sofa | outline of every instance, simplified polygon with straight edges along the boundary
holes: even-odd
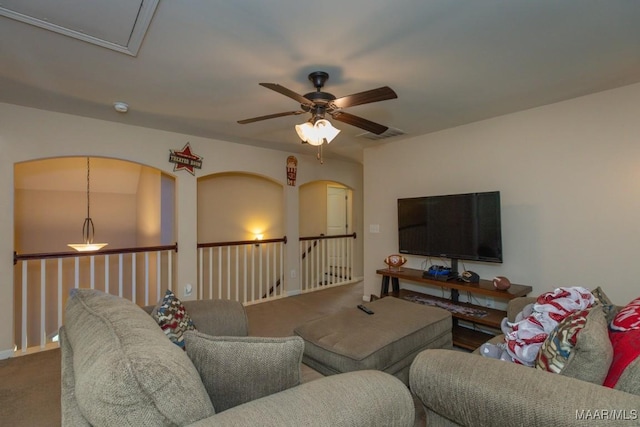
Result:
[[[415,410],[412,396],[405,385],[392,375],[376,371],[360,371],[326,377],[300,384],[300,367],[304,343],[299,337],[271,338],[247,337],[247,320],[244,308],[240,303],[224,300],[186,301],[182,304],[196,329],[184,332],[185,350],[171,340],[151,315],[158,306],[141,308],[128,300],[90,289],[77,289],[67,301],[64,325],[59,329],[62,363],[62,426],[69,426],[254,426],[413,426]]]
[[[427,426],[557,426],[640,425],[640,379],[638,372],[639,360],[635,361],[626,376],[627,392],[561,374],[481,356],[478,351],[471,353],[448,350],[426,350],[417,356],[410,367],[410,388],[424,405]],[[524,297],[510,301],[507,312],[508,319],[513,322],[526,304],[534,302],[536,298]],[[504,340],[504,335],[498,335],[490,341],[496,343]]]

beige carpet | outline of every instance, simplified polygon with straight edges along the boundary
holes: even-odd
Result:
[[[0,361],[0,424],[10,426],[48,427],[60,425],[60,350],[56,349],[30,355],[22,356]],[[297,325],[349,307],[353,307],[362,302],[363,288],[362,282],[291,297],[246,307],[249,323],[250,336],[289,336]],[[303,381],[306,382],[321,377],[319,373],[303,364]],[[421,405],[416,404],[416,426],[425,426],[424,415]]]

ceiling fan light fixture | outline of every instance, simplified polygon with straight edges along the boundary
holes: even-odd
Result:
[[[295,126],[295,130],[302,141],[314,146],[319,146],[326,142],[326,143],[330,143],[341,131],[333,126],[327,119],[321,119],[316,121],[313,125],[309,122],[306,122]]]
[[[334,127],[327,119],[321,119],[315,122],[314,129],[315,127],[316,131],[321,137],[323,139],[329,144],[340,132],[340,130]]]
[[[299,137],[302,141],[304,141],[308,142],[307,140],[311,137],[314,131],[313,126],[311,123],[307,122],[297,125],[295,125],[295,129]]]

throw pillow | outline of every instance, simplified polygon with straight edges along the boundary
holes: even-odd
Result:
[[[215,413],[209,397],[197,371],[185,353],[168,341],[153,319],[145,311],[130,301],[92,289],[76,289],[67,301],[65,312],[63,358],[71,357],[74,384],[74,397],[83,416],[87,421],[82,425],[104,426],[127,425],[137,426],[186,425],[211,416]]]
[[[304,347],[304,341],[299,337],[274,338],[252,337],[215,337],[193,331],[185,333],[186,351],[200,375],[202,381],[217,412],[299,385],[301,380],[301,364]]]
[[[171,290],[167,290],[163,298],[154,308],[151,314],[168,338],[177,345],[184,349],[184,340],[183,335],[185,331],[196,329],[183,304],[175,294]]]
[[[595,304],[600,306],[604,312],[606,317],[607,323],[611,322],[617,313],[617,307],[604,292],[601,287],[597,287],[596,289],[592,291],[593,297],[594,295]]]
[[[640,297],[632,301],[617,313],[610,326],[613,331],[627,331],[636,329],[640,329]]]
[[[604,312],[598,308],[576,311],[560,322],[540,348],[536,364],[537,368],[601,385],[606,377],[610,366],[613,355],[612,347],[608,338],[607,323]]]
[[[609,336],[614,350],[613,360],[606,379],[603,385],[613,388],[640,395],[640,299],[639,297],[620,310],[610,325]]]
[[[603,385],[630,393],[640,395],[640,329],[623,332],[609,332],[614,354],[610,369]]]

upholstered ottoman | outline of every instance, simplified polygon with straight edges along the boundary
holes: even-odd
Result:
[[[302,362],[325,375],[329,375],[357,370],[374,369],[393,374],[408,385],[409,368],[416,355],[424,349],[452,348],[452,322],[450,313],[440,308],[418,304],[391,297],[387,297],[366,304],[375,314],[369,315],[355,307],[321,318],[304,323],[295,329],[294,333],[303,338],[306,343]]]

